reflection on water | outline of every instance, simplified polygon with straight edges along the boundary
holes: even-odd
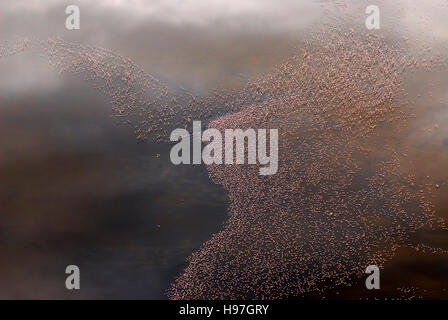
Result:
[[[0,140],[0,201],[2,212],[0,227],[0,297],[39,298],[55,297],[164,298],[164,291],[186,265],[185,259],[221,228],[228,208],[226,191],[210,181],[204,167],[173,167],[168,159],[169,145],[137,144],[131,130],[125,126],[116,126],[109,118],[109,101],[80,82],[66,78],[58,79],[55,72],[33,59],[25,56],[0,60],[0,125],[2,136]],[[316,22],[347,23],[356,29],[364,26],[363,5],[346,1],[286,1],[282,3],[263,1],[257,9],[246,9],[222,15],[210,10],[216,15],[200,21],[190,21],[192,7],[171,11],[156,6],[158,20],[136,18],[134,23],[116,24],[117,8],[94,7],[86,12],[85,29],[76,34],[60,30],[63,38],[106,47],[127,56],[173,88],[179,87],[204,95],[213,87],[239,89],[250,79],[261,76],[290,55],[306,34],[315,32]],[[445,125],[448,115],[447,73],[442,70],[438,73],[414,73],[407,76],[405,87],[415,119],[407,124],[404,135],[398,139],[384,130],[375,143],[391,142],[399,156],[405,171],[413,171],[419,184],[426,186],[437,216],[448,218],[446,194],[448,190],[447,171],[448,131]],[[443,255],[423,253],[404,247],[384,267],[381,293],[365,293],[362,278],[351,288],[338,288],[326,295],[333,298],[384,297],[405,297],[446,298],[448,258]],[[402,36],[408,37],[411,51],[420,52],[424,45],[446,54],[447,27],[445,1],[423,4],[419,1],[407,1],[393,6],[384,1],[378,1],[384,15],[382,33],[391,44]],[[447,233],[424,229],[412,236],[410,241],[448,249]],[[63,270],[67,264],[78,264],[81,269],[83,289],[78,293],[67,292],[63,287],[65,276]],[[11,33],[48,36],[48,29],[36,14],[37,30],[28,30],[18,21],[9,25]],[[56,17],[63,5],[55,1],[55,6],[49,6],[47,15]],[[140,14],[129,9],[128,17]],[[14,22],[12,8],[8,20]],[[99,31],[94,37],[93,26]]]

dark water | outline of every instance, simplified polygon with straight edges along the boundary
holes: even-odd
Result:
[[[203,166],[174,167],[169,160],[169,145],[137,144],[133,131],[124,126],[117,126],[109,119],[110,107],[100,94],[77,81],[67,81],[64,86],[57,89],[20,95],[1,96],[2,107],[0,148],[2,152],[0,169],[2,221],[0,229],[0,285],[2,298],[64,298],[68,297],[111,298],[163,298],[165,289],[185,265],[185,258],[218,230],[226,215],[227,199],[222,189],[210,181]],[[65,289],[65,267],[70,264],[79,265],[82,275],[82,290],[76,294]]]

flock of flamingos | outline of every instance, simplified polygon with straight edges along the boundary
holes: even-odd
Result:
[[[220,232],[214,235],[189,257],[187,266],[166,292],[170,299],[273,299],[299,297],[310,292],[324,294],[329,288],[350,286],[364,274],[365,268],[373,264],[381,267],[402,246],[411,246],[418,250],[448,254],[444,249],[409,242],[410,235],[423,228],[447,230],[446,224],[436,213],[429,195],[441,191],[436,185],[421,182],[404,164],[406,159],[395,143],[414,119],[403,83],[407,75],[415,71],[429,72],[448,68],[446,57],[435,54],[429,58],[407,51],[407,38],[392,44],[374,33],[327,25],[312,36],[288,59],[260,78],[249,82],[243,89],[232,92],[216,90],[206,97],[197,97],[187,93],[177,94],[140,68],[131,60],[105,49],[67,42],[59,38],[29,39],[3,44],[0,48],[0,59],[29,50],[48,60],[59,72],[74,74],[88,81],[110,99],[112,116],[117,122],[129,124],[139,141],[168,141],[171,130],[180,126],[190,130],[193,119],[223,131],[227,128],[273,128],[279,130],[279,170],[274,176],[259,176],[258,165],[208,165],[207,169],[212,180],[226,189],[230,200],[227,218]]]

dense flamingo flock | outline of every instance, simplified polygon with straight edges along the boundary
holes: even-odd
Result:
[[[35,44],[61,72],[80,74],[111,98],[112,116],[133,126],[138,139],[167,140],[172,128],[189,126],[193,120],[209,121],[209,126],[223,130],[227,128],[279,128],[279,170],[275,176],[259,176],[258,165],[209,165],[210,179],[226,188],[230,201],[228,218],[221,232],[217,233],[189,258],[189,264],[167,292],[170,299],[272,299],[298,297],[309,292],[322,292],[334,286],[351,286],[354,279],[363,275],[367,265],[374,264],[382,266],[402,244],[408,244],[409,235],[422,227],[445,228],[444,222],[435,216],[432,205],[413,174],[401,168],[401,155],[395,151],[393,142],[382,136],[386,131],[388,137],[397,137],[413,116],[404,106],[407,99],[402,84],[405,73],[417,68],[421,62],[407,54],[404,46],[393,46],[374,33],[361,34],[352,30],[343,31],[328,27],[301,47],[298,52],[265,76],[250,83],[241,92],[227,93],[217,91],[208,97],[200,98],[185,94],[175,94],[157,80],[140,69],[132,61],[104,49],[69,43],[59,39],[49,39]],[[7,52],[20,52],[20,46]]]
[[[310,292],[323,292],[330,287],[352,285],[353,279],[363,275],[367,265],[374,264],[380,266],[391,257],[399,246],[407,243],[410,234],[423,227],[445,227],[444,222],[436,217],[429,201],[411,173],[400,171],[400,156],[386,138],[378,140],[384,130],[393,130],[395,138],[411,116],[399,101],[405,97],[402,86],[403,74],[421,63],[407,55],[403,49],[390,47],[380,36],[355,34],[352,30],[344,33],[334,30],[313,39],[297,54],[275,69],[273,73],[249,86],[250,90],[242,96],[250,97],[255,92],[259,95],[251,101],[262,101],[211,122],[209,126],[224,130],[228,128],[278,128],[280,133],[279,144],[280,170],[272,177],[259,176],[255,166],[209,166],[210,177],[217,183],[222,184],[229,194],[230,202],[229,217],[223,229],[191,256],[188,267],[167,292],[172,299],[237,299],[241,298],[268,299],[297,297]]]

